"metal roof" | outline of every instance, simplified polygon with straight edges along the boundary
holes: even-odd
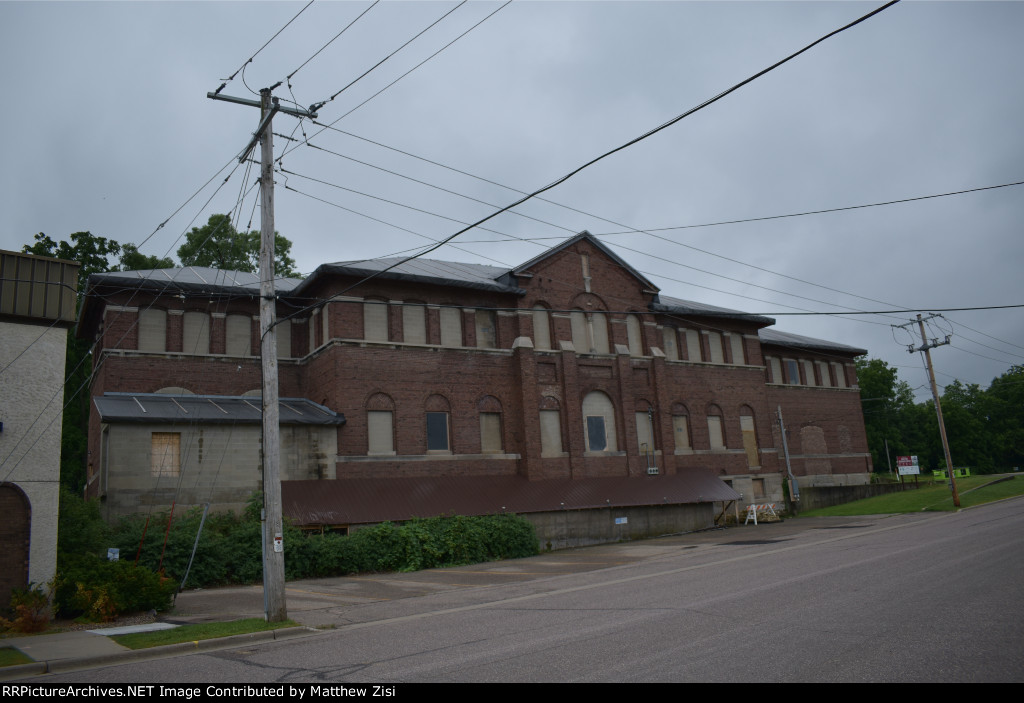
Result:
[[[462,476],[282,481],[283,514],[299,525],[344,525],[406,520],[415,517],[431,517],[445,514],[480,515],[508,512],[529,513],[600,508],[699,503],[738,500],[741,496],[707,469],[687,469],[684,473],[662,476],[529,480],[521,476]]]
[[[229,396],[126,393],[106,393],[92,399],[103,422],[146,423],[260,423],[262,419],[261,396]],[[288,425],[312,424],[317,425],[341,425],[345,423],[344,416],[310,400],[302,398],[280,398],[279,403],[281,424]]]
[[[260,278],[258,274],[240,271],[224,270],[208,267],[191,266],[187,267],[100,273],[89,275],[89,286],[104,284],[129,284],[135,287],[152,287],[171,290],[186,289],[195,289],[210,290],[216,288],[240,289],[249,291],[258,292],[260,287]],[[276,277],[275,282],[275,289],[279,291],[290,291],[302,283],[302,279],[281,277]]]
[[[811,350],[817,350],[831,352],[841,352],[845,354],[858,355],[866,354],[867,350],[862,349],[824,340],[817,339],[771,329],[762,329],[757,332],[762,343]]]
[[[420,258],[406,261],[403,257],[392,257],[380,259],[331,263],[320,266],[307,280],[311,281],[325,274],[343,274],[361,277],[377,274],[379,278],[446,285],[522,295],[526,292],[517,287],[507,285],[495,280],[508,273],[508,269],[488,265],[452,262]]]
[[[696,302],[673,298],[668,296],[659,295],[658,300],[650,306],[652,311],[673,314],[692,316],[726,318],[737,318],[769,325],[774,324],[776,320],[772,318]]]
[[[559,244],[553,247],[524,263],[511,269],[511,274],[521,274],[533,266],[581,240],[585,240],[610,258],[642,283],[649,291],[656,291],[660,289],[597,238],[586,230],[583,231]]]

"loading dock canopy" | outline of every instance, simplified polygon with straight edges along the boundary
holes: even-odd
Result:
[[[92,399],[103,423],[117,422],[122,423],[260,423],[262,419],[261,396],[169,395],[165,394],[106,393]],[[346,422],[343,415],[305,398],[280,398],[279,403],[281,425],[342,425]]]

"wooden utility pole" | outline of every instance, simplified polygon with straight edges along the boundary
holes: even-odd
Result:
[[[302,117],[316,117],[316,113],[294,108],[282,108],[272,94],[273,88],[261,89],[261,101],[256,101],[208,93],[208,98],[261,107],[261,120],[253,138],[240,157],[243,162],[258,141],[261,147],[260,331],[262,372],[263,480],[264,507],[263,512],[263,573],[265,616],[268,622],[279,622],[288,619],[285,595],[283,525],[280,476],[279,398],[276,329],[274,191],[272,125],[273,116],[279,111]]]
[[[953,500],[954,506],[960,508],[960,502],[946,433],[941,409],[941,405],[930,354],[931,348],[949,343],[949,337],[943,342],[934,341],[929,345],[926,336],[922,316],[917,314],[917,321],[923,345],[918,350],[925,352],[926,364],[936,409],[939,429]]]

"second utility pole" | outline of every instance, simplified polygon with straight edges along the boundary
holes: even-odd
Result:
[[[929,345],[926,336],[922,316],[917,313],[917,319],[922,341],[922,345],[919,350],[925,353],[926,363],[937,414],[938,423],[950,484],[954,506],[960,508],[960,502],[948,442],[946,435],[939,396],[930,354],[930,348],[949,343],[948,335],[946,341],[940,343],[933,339],[933,344]]]

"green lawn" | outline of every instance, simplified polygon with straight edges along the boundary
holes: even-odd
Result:
[[[22,664],[32,663],[34,660],[15,648],[11,647],[2,647],[0,650],[0,667],[4,667]]]
[[[250,618],[236,621],[187,625],[170,629],[113,636],[112,639],[123,646],[133,649],[139,649],[244,634],[298,626],[296,622],[289,620],[278,623],[269,623],[259,618]]]
[[[917,512],[924,510],[935,511],[955,511],[950,490],[944,481],[934,485],[856,501],[826,508],[799,513],[802,517],[825,516],[844,516]],[[1020,477],[992,484],[999,478],[991,476],[973,476],[956,480],[962,508],[1020,495],[1024,495],[1024,481]]]

